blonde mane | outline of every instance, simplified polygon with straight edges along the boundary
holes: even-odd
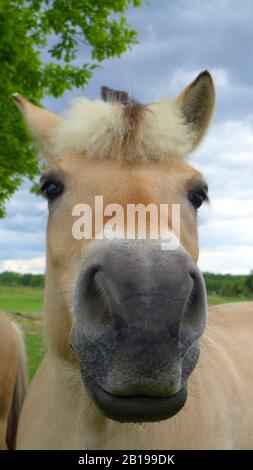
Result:
[[[90,159],[111,159],[130,162],[139,161],[167,161],[171,156],[184,158],[191,150],[193,146],[194,133],[190,125],[186,121],[177,103],[166,99],[147,105],[142,105],[133,100],[129,100],[127,93],[114,91],[106,88],[102,88],[102,100],[91,101],[83,97],[74,100],[64,119],[58,126],[51,130],[50,145],[50,152],[52,156],[74,153],[83,154]]]

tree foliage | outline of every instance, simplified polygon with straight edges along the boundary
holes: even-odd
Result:
[[[129,6],[139,7],[142,0],[0,0],[0,62],[1,66],[0,87],[0,216],[4,216],[4,203],[16,190],[25,176],[33,178],[38,170],[34,150],[30,138],[19,114],[9,97],[14,92],[19,92],[35,104],[40,104],[44,95],[60,96],[68,89],[85,86],[91,77],[94,69],[104,60],[111,57],[118,57],[136,42],[136,32],[131,28],[124,15]]]

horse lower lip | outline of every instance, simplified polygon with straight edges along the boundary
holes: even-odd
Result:
[[[87,392],[100,413],[109,418],[119,422],[153,422],[167,419],[173,416],[179,412],[185,404],[187,396],[187,388],[186,384],[174,395],[167,397],[133,396],[119,396],[109,393],[102,388],[87,375],[84,379]]]

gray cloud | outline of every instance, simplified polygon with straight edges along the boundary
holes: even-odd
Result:
[[[107,61],[103,65],[100,70],[96,71],[93,78],[84,93],[89,97],[94,98],[98,97],[100,86],[104,84],[117,88],[124,88],[143,101],[149,101],[169,91],[175,74],[178,70],[182,70],[193,78],[195,73],[207,68],[211,70],[225,70],[228,76],[229,84],[225,89],[218,87],[218,102],[216,119],[226,118],[232,115],[239,115],[244,118],[246,114],[252,114],[253,104],[253,74],[250,57],[250,49],[252,41],[252,20],[253,6],[250,0],[194,0],[190,2],[186,0],[151,0],[147,6],[144,2],[142,9],[131,9],[129,19],[138,32],[139,44],[121,58]],[[66,101],[48,99],[46,103],[51,104],[60,111],[66,106]],[[87,59],[87,51],[83,49],[79,52],[78,62]],[[67,99],[74,93],[66,93]],[[83,90],[79,90],[76,94],[83,94]]]

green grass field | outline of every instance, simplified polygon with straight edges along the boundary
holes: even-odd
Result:
[[[43,289],[39,289],[22,287],[12,287],[0,286],[0,311],[12,312],[10,314],[11,318],[20,325],[24,333],[28,361],[29,377],[32,378],[45,354],[46,349],[46,345],[43,332],[43,317],[37,314],[43,311]],[[14,313],[17,312],[27,314],[27,317],[20,317]]]
[[[253,299],[249,297],[238,297],[240,296],[234,297],[236,296],[225,297],[218,295],[208,295],[208,304],[211,305],[223,304],[228,303],[242,301],[252,301]]]
[[[34,313],[43,311],[43,289],[32,288],[26,287],[9,287],[0,285],[0,309],[12,312]]]
[[[28,359],[29,375],[30,379],[32,378],[45,354],[46,349],[46,345],[44,337],[44,322],[42,313],[43,311],[43,289],[20,287],[14,287],[0,286],[0,311],[10,312],[10,316],[21,326],[25,336],[25,340]],[[216,295],[218,296],[208,296],[208,303],[211,305],[244,300],[249,300],[251,299],[236,297],[223,297]],[[20,316],[16,314],[16,311],[28,315],[26,316]]]

